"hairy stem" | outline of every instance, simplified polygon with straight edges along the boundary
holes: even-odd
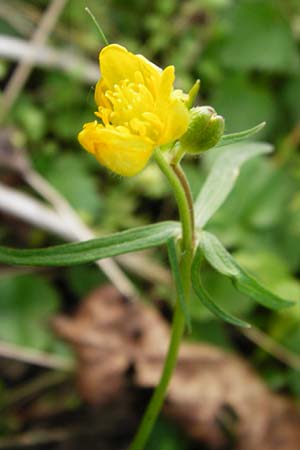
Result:
[[[191,279],[191,266],[193,257],[194,245],[194,240],[193,236],[194,232],[193,207],[188,183],[183,173],[178,165],[174,166],[170,166],[158,148],[153,155],[160,168],[167,178],[172,188],[178,207],[180,219],[182,226],[181,252],[179,265],[185,297],[185,301],[189,302]],[[149,436],[152,430],[163,403],[171,377],[177,361],[180,344],[185,328],[185,318],[182,312],[179,301],[177,301],[173,319],[169,346],[160,380],[153,394],[138,430],[128,450],[143,450]]]

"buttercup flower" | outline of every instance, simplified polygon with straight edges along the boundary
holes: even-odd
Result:
[[[153,64],[141,55],[134,55],[125,48],[116,44],[111,44],[101,50],[99,57],[102,78],[97,83],[95,93],[95,99],[98,109],[96,116],[100,118],[102,123],[97,121],[86,123],[78,136],[79,142],[86,150],[94,155],[100,163],[119,175],[126,176],[133,176],[142,170],[147,163],[155,147],[172,142],[180,138],[187,130],[189,118],[188,110],[185,104],[186,96],[181,91],[173,89],[174,77],[174,66],[169,66],[163,70]]]

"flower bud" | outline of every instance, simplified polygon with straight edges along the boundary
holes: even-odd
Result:
[[[181,145],[184,150],[189,153],[199,153],[207,150],[213,147],[218,143],[224,132],[224,117],[217,115],[216,111],[210,106],[194,107],[190,111],[190,119],[188,128],[185,134],[181,137],[180,142]]]

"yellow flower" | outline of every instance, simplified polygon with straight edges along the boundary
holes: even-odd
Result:
[[[102,77],[96,85],[95,98],[98,110],[95,114],[101,119],[102,123],[94,122],[86,123],[78,136],[79,142],[86,150],[94,155],[100,163],[114,172],[123,176],[133,176],[142,170],[147,163],[155,147],[172,142],[181,137],[186,131],[188,126],[189,114],[184,102],[186,96],[180,91],[173,89],[174,77],[174,66],[169,66],[163,70],[153,64],[141,55],[134,55],[118,44],[111,44],[102,49],[99,56],[100,66]]]

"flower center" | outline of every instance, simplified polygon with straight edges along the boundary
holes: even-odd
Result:
[[[113,89],[106,90],[104,94],[109,101],[110,107],[100,105],[96,114],[103,122],[104,126],[122,127],[122,131],[126,128],[128,132],[142,136],[146,136],[153,140],[157,140],[162,130],[162,123],[155,111],[155,100],[149,89],[142,82],[143,78],[140,72],[135,73],[135,81],[133,82],[126,79],[117,84],[114,84]]]

